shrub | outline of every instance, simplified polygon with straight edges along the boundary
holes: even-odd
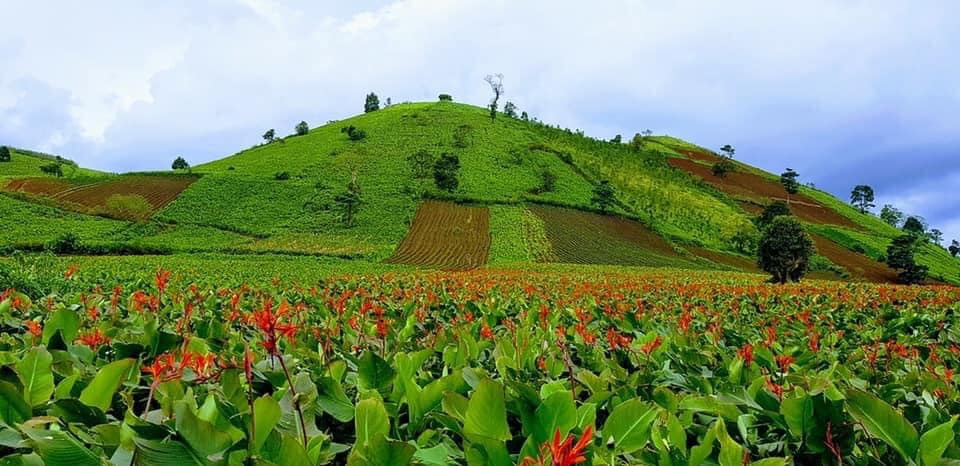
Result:
[[[747,223],[739,228],[735,234],[731,237],[730,242],[736,250],[744,254],[754,254],[756,250],[757,244],[759,239],[759,235],[756,229],[748,223]]]
[[[722,159],[714,164],[712,167],[712,171],[713,175],[723,179],[729,172],[733,171],[734,167],[732,163],[725,159]]]
[[[558,178],[556,174],[546,168],[540,172],[540,185],[533,192],[537,194],[541,194],[547,192],[553,192],[556,186],[556,182]]]
[[[368,113],[379,110],[380,106],[379,105],[379,97],[374,93],[372,92],[367,95],[365,99],[364,112]]]
[[[511,118],[517,118],[517,109],[514,103],[508,101],[505,105],[503,111],[505,115]]]
[[[918,265],[915,261],[914,255],[920,240],[915,234],[906,234],[895,238],[887,248],[886,262],[890,267],[899,271],[899,277],[901,281],[906,284],[919,284],[926,280],[928,269],[926,266]]]
[[[785,216],[779,216],[765,229],[759,243],[758,252],[758,264],[761,269],[771,274],[774,282],[783,284],[789,281],[799,282],[808,269],[810,258],[815,252],[813,242],[809,236],[804,230],[800,221],[793,217]]]
[[[113,218],[138,222],[143,222],[150,218],[153,209],[152,205],[143,196],[137,195],[133,195],[113,194],[105,202],[106,211],[107,215]]]
[[[453,100],[452,96],[448,94],[443,93],[438,96],[440,102],[452,102]]]
[[[268,129],[262,136],[266,143],[270,143],[274,141],[276,139],[275,134],[276,134],[274,129]]]
[[[345,127],[341,128],[341,133],[345,133],[351,141],[358,141],[362,140],[366,138],[366,132],[363,130],[352,125]]]
[[[289,172],[285,171],[279,171],[281,172],[277,172],[274,176],[275,180],[281,181],[288,180],[290,179],[290,175]]]
[[[448,154],[444,154],[434,163],[433,172],[434,180],[437,188],[445,191],[452,192],[458,188],[459,184],[458,173],[459,175],[460,163],[459,159],[456,155]]]
[[[765,207],[763,211],[756,221],[757,226],[761,229],[765,228],[772,223],[774,219],[780,216],[789,216],[792,214],[787,204],[782,201],[774,201],[774,202]]]
[[[181,170],[188,169],[191,167],[186,160],[182,156],[178,156],[173,162],[171,166],[172,170]]]
[[[11,159],[11,154],[10,149],[6,146],[0,146],[0,162],[9,162]]]
[[[603,180],[593,189],[593,196],[591,200],[591,203],[597,206],[601,213],[606,214],[614,204],[615,200],[613,187],[608,180]]]
[[[63,177],[62,165],[57,162],[48,164],[42,165],[40,168],[41,172],[47,174],[52,175],[58,177]]]
[[[73,232],[67,232],[62,234],[47,245],[46,249],[56,254],[72,254],[79,253],[82,248],[80,236]]]
[[[468,125],[460,125],[454,130],[453,139],[453,146],[459,148],[465,148],[469,146],[471,141],[472,131],[472,127]]]
[[[414,178],[421,179],[429,178],[431,174],[431,169],[434,163],[434,158],[432,154],[425,150],[420,150],[406,157]]]
[[[309,126],[306,121],[302,121],[295,126],[295,131],[296,135],[301,136],[308,134],[309,130]]]

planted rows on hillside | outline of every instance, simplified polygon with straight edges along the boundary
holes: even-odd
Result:
[[[174,200],[179,194],[193,183],[198,178],[191,176],[147,176],[134,175],[108,178],[101,181],[78,184],[69,181],[53,178],[30,178],[11,180],[5,186],[5,190],[49,198],[67,205],[93,209],[105,207],[108,199],[115,195],[128,196],[139,196],[146,200],[154,212],[159,210]]]
[[[469,207],[446,202],[428,201],[420,205],[408,233],[388,262],[455,270],[475,268],[487,263],[490,247],[489,210],[484,207]]]

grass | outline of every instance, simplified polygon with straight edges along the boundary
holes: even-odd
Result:
[[[499,205],[490,208],[490,230],[491,240],[489,264],[493,266],[500,264],[506,264],[532,262],[534,258],[524,236],[524,229],[519,226],[523,225],[526,209],[518,206],[509,206]]]
[[[0,162],[0,178],[9,177],[38,176],[49,176],[41,172],[40,167],[54,162],[56,156],[28,150],[16,148],[11,148],[11,160],[7,162]],[[75,162],[67,159],[63,159],[63,164],[62,168],[65,178],[96,176],[104,175],[104,173],[94,170],[79,167]]]

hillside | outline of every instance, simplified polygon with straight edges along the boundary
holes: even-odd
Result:
[[[113,175],[77,169],[60,180],[42,176],[38,167],[48,160],[18,151],[12,163],[0,164],[0,186],[3,190],[0,246],[38,247],[69,228],[85,242],[116,249],[123,245],[168,253],[183,252],[273,253],[332,256],[446,268],[537,262],[665,266],[755,271],[753,259],[738,252],[731,239],[739,232],[754,229],[751,218],[783,192],[772,174],[740,163],[725,179],[711,174],[715,153],[670,136],[648,136],[640,147],[590,138],[579,133],[502,115],[492,121],[484,108],[449,102],[401,104],[312,128],[307,135],[284,137],[193,168],[191,174],[165,173]],[[823,192],[805,187],[790,206],[814,236],[821,254],[816,261],[815,276],[891,282],[896,274],[877,260],[899,231]],[[460,160],[459,187],[452,192],[438,191],[429,172],[419,178],[408,158],[419,152],[434,160],[442,154],[455,154]],[[927,244],[918,256],[936,279],[960,283],[960,263],[941,248]],[[106,209],[106,201],[112,194],[141,195],[150,202],[150,222],[132,223]],[[359,185],[362,202],[352,226],[341,221],[334,200],[353,179]],[[610,180],[617,200],[612,217],[597,214],[591,200],[598,180]],[[352,126],[363,131],[367,137],[353,141],[342,129]],[[556,178],[551,190],[540,189],[544,171]]]

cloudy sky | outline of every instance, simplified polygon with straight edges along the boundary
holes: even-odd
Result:
[[[284,134],[303,118],[313,125],[361,112],[364,93],[372,90],[395,101],[433,100],[439,92],[449,92],[459,101],[486,104],[489,91],[482,79],[487,73],[503,72],[507,99],[540,119],[603,137],[649,129],[715,148],[728,142],[736,146],[738,159],[778,172],[789,165],[805,179],[846,199],[853,184],[871,184],[878,192],[878,204],[889,203],[921,216],[953,238],[960,238],[960,5],[955,1],[819,0],[785,3],[765,0],[697,1],[575,0],[352,0],[348,1],[270,0],[93,1],[89,2],[0,0],[5,19],[0,30],[0,143],[67,155],[86,166],[112,171],[167,168],[176,154],[196,163],[221,157],[257,142],[264,129],[275,127]]]

